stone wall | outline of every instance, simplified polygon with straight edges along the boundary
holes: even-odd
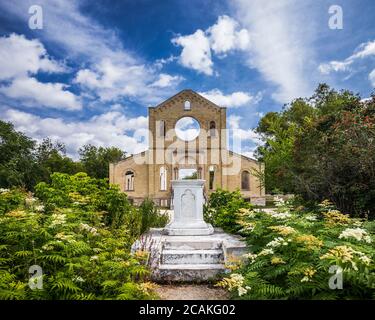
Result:
[[[252,201],[260,202],[264,197],[264,188],[261,188],[257,177],[253,174],[253,170],[264,170],[264,166],[255,160],[227,151],[226,134],[222,135],[221,130],[226,130],[226,108],[219,107],[191,90],[185,90],[155,107],[149,107],[149,136],[150,150],[128,158],[118,163],[110,165],[110,182],[119,185],[121,190],[127,193],[130,199],[133,199],[135,203],[139,203],[146,197],[153,199],[158,205],[169,206],[172,195],[171,180],[175,179],[175,170],[183,168],[196,168],[200,173],[200,179],[206,180],[204,190],[206,197],[218,188],[222,188],[233,191],[241,188],[241,172],[247,170],[250,174],[250,190],[240,190],[244,197]],[[198,138],[188,143],[177,138],[174,131],[175,125],[178,120],[186,116],[192,117],[198,121],[201,129]],[[130,170],[134,172],[135,179],[133,191],[125,191],[125,173]],[[160,190],[160,166],[165,166],[167,173],[167,187],[165,191]],[[215,170],[213,186],[213,190],[209,190],[209,166],[214,166]],[[212,120],[216,128],[214,137],[207,135]],[[159,122],[164,120],[166,132],[165,138],[160,132]],[[227,174],[225,173],[230,167],[230,163],[235,163],[239,169]],[[190,110],[185,110],[184,101],[190,101]],[[181,147],[186,151],[182,154],[177,152]],[[144,159],[144,163],[140,164],[140,159]]]

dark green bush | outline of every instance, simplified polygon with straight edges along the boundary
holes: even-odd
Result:
[[[238,223],[239,217],[239,213],[241,208],[245,209],[249,209],[253,206],[250,203],[245,201],[239,191],[230,192],[222,189],[218,189],[218,190],[211,194],[208,203],[204,207],[204,215],[205,221],[212,224],[213,226],[222,228],[226,232],[234,233],[241,229],[241,227]]]
[[[161,214],[160,211],[155,205],[153,201],[149,199],[145,199],[141,204],[138,209],[141,216],[141,234],[148,231],[149,229],[153,227],[158,228],[164,227],[168,222],[169,218],[167,214]]]

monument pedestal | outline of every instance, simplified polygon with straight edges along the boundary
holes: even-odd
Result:
[[[180,281],[193,281],[198,282],[212,280],[226,272],[225,263],[235,257],[241,259],[242,255],[247,252],[246,244],[240,236],[226,234],[220,229],[215,229],[203,220],[203,192],[204,180],[177,180],[172,182],[174,194],[174,214],[170,223],[163,229],[152,229],[139,240],[133,244],[132,251],[143,250],[147,249],[150,253],[149,258],[152,279],[159,282]]]
[[[172,222],[167,225],[163,231],[163,233],[169,235],[182,236],[209,235],[214,233],[214,230],[212,226],[204,221],[203,216],[203,205],[204,201],[203,192],[203,188],[205,180],[174,180],[172,184],[174,195],[174,214]]]

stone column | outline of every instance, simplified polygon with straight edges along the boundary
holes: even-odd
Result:
[[[213,227],[205,222],[203,218],[203,205],[204,201],[203,192],[203,187],[206,180],[172,180],[174,211],[173,219],[165,228],[163,233],[170,235],[208,235],[213,233],[214,231]]]

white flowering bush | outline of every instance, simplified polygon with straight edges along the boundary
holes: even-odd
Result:
[[[232,292],[234,298],[244,299],[375,299],[375,250],[373,245],[375,226],[374,222],[358,219],[354,219],[334,209],[331,204],[324,201],[315,212],[306,212],[301,208],[294,208],[291,203],[278,201],[275,211],[266,210],[252,210],[250,214],[241,215],[243,221],[238,221],[239,225],[251,225],[253,228],[241,229],[240,233],[246,238],[250,251],[242,257],[242,265],[238,266],[230,275],[222,279],[218,284]],[[330,278],[335,275],[329,272],[331,265],[342,271],[343,279],[343,290],[333,290],[329,285]]]
[[[155,297],[153,286],[148,280],[149,272],[145,255],[137,253],[131,255],[130,246],[139,234],[140,220],[135,209],[128,204],[119,191],[110,188],[104,180],[91,179],[84,175],[73,177],[59,174],[55,177],[60,188],[44,184],[36,188],[41,196],[37,198],[19,190],[2,190],[0,196],[0,299],[149,299]],[[41,266],[43,286],[41,290],[37,289],[33,290],[29,287],[29,267],[35,265]],[[118,211],[116,206],[126,208]]]

